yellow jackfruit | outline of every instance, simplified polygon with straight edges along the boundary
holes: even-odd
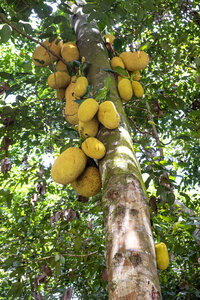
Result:
[[[32,55],[32,59],[33,63],[37,66],[43,67],[48,65],[58,60],[58,58],[50,53],[43,47],[40,45],[36,47]],[[58,55],[62,54],[61,53],[61,48],[63,43],[57,39],[56,39],[50,43],[48,38],[47,40],[42,43]]]
[[[66,103],[65,106],[65,117],[68,122],[73,125],[79,124],[77,123],[79,122],[78,115],[78,111],[79,105],[73,100],[77,100],[76,99],[73,94],[74,94],[74,87],[76,79],[76,76],[73,76],[71,80],[71,82],[67,88],[66,87],[65,94]]]
[[[166,246],[164,242],[163,244],[162,242],[160,243],[155,245],[156,256],[156,260],[158,269],[163,270],[165,270],[169,265],[169,258],[167,246]]]
[[[65,98],[65,89],[63,88],[59,88],[61,89],[56,89],[56,97],[57,99],[62,100]]]
[[[93,118],[93,119],[87,122],[85,122],[79,121],[78,128],[79,134],[84,137],[86,138],[91,137],[95,137],[97,135],[99,126],[99,123],[96,117]]]
[[[66,62],[71,62],[75,60],[78,60],[80,58],[79,51],[75,43],[71,42],[66,42],[68,43],[64,43],[61,49],[61,54],[63,58],[64,58]]]
[[[132,80],[137,81],[139,81],[141,79],[141,75],[139,70],[137,71],[132,72],[131,76]]]
[[[90,197],[95,195],[98,194],[101,188],[101,179],[99,171],[96,167],[91,166],[85,169],[85,170],[76,180],[71,183],[72,188],[80,195],[86,197]]]
[[[104,102],[100,104],[97,116],[100,123],[101,123],[108,129],[114,129],[118,127],[120,122],[120,117],[117,111],[113,102],[111,101],[104,101]]]
[[[111,43],[109,44],[113,45],[115,37],[111,34],[108,34],[104,35],[104,37],[105,38],[107,43]]]
[[[51,169],[51,176],[54,181],[61,184],[67,184],[75,180],[84,170],[87,162],[87,158],[83,151],[81,149],[74,147],[70,147],[59,155],[56,159]]]
[[[79,78],[77,79],[74,87],[74,93],[76,97],[81,97],[85,95],[87,91],[88,81],[86,77],[82,76],[81,77],[77,77]]]
[[[144,90],[141,84],[137,81],[132,81],[132,86],[134,94],[137,98],[141,98],[144,94]]]
[[[143,51],[139,51],[135,52],[125,52],[121,53],[119,57],[123,60],[125,67],[128,71],[135,71],[143,69],[147,66],[149,62],[149,58],[148,54]]]
[[[89,137],[82,143],[81,147],[83,151],[87,156],[92,158],[95,159],[100,159],[105,156],[106,151],[105,147],[102,142],[101,142],[97,139],[93,137]]]
[[[124,78],[118,82],[118,89],[120,96],[122,99],[123,100],[127,102],[128,101],[132,98],[133,94],[133,91],[131,83],[129,79]]]
[[[78,116],[79,120],[83,122],[87,122],[93,119],[98,110],[99,106],[98,102],[94,99],[93,98],[89,98],[85,100],[80,104],[78,111]]]
[[[57,71],[64,72],[68,72],[67,65],[65,64],[60,60],[56,63],[56,67]]]
[[[116,56],[117,57],[113,57],[110,62],[112,68],[114,71],[114,68],[118,66],[124,69],[125,69],[124,63],[123,62],[121,58]]]
[[[49,75],[47,83],[48,83],[48,84],[52,89],[63,88],[67,87],[70,82],[70,78],[71,79],[68,73],[64,72],[59,72],[59,71],[54,73],[50,75]]]

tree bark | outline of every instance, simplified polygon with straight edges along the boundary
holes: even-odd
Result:
[[[145,194],[145,187],[142,178],[139,164],[135,155],[127,118],[117,91],[116,81],[112,74],[108,74],[104,69],[110,67],[108,56],[101,34],[94,22],[88,23],[86,15],[81,14],[80,9],[79,12],[75,13],[72,22],[77,38],[77,44],[81,55],[91,64],[88,76],[89,82],[93,87],[94,92],[103,87],[107,76],[111,77],[110,93],[109,100],[113,101],[120,115],[121,120],[118,128],[114,130],[108,130],[102,126],[98,135],[98,139],[102,141],[106,148],[106,156],[99,163],[100,170],[102,178],[102,197],[104,213],[106,237],[106,262],[108,274],[108,285],[109,299],[131,300],[162,299],[161,295],[156,266],[155,251],[153,238],[151,230],[149,209]]]

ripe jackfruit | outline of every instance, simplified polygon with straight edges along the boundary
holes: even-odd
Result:
[[[79,124],[77,123],[79,122],[78,115],[78,111],[79,105],[73,100],[77,100],[76,99],[73,94],[74,92],[74,87],[76,79],[76,76],[73,76],[71,80],[71,82],[67,88],[66,87],[65,94],[66,103],[65,106],[65,117],[68,122],[73,125]]]
[[[65,89],[63,88],[59,88],[61,89],[56,89],[56,97],[57,99],[62,100],[65,98]]]
[[[64,72],[59,72],[59,71],[54,73],[50,75],[49,75],[47,83],[48,83],[48,84],[52,89],[63,88],[67,87],[70,82],[70,78],[71,79],[68,73]]]
[[[91,137],[95,137],[97,135],[99,126],[99,123],[96,117],[93,118],[93,119],[87,122],[85,122],[79,121],[78,128],[79,134],[86,138]]]
[[[57,71],[64,72],[68,72],[67,65],[65,64],[60,60],[56,63],[56,67]]]
[[[63,45],[61,49],[61,54],[63,58],[64,58],[66,62],[71,62],[75,60],[78,60],[80,58],[79,51],[75,43],[71,42],[68,42],[64,44]]]
[[[149,58],[148,54],[143,51],[138,51],[136,52],[125,52],[121,53],[119,57],[122,59],[125,65],[125,68],[129,71],[135,71],[143,69],[147,66],[149,62]]]
[[[91,166],[87,168],[86,168],[83,174],[80,175],[76,180],[71,183],[72,188],[80,195],[86,197],[90,197],[95,195],[98,194],[101,188],[101,179],[99,171],[96,167]]]
[[[120,96],[122,99],[123,100],[127,102],[128,101],[132,98],[133,94],[133,91],[131,83],[129,79],[124,78],[118,82],[118,89]]]
[[[117,128],[120,122],[120,117],[117,111],[113,102],[111,101],[106,101],[100,104],[97,116],[99,121],[100,122],[108,129],[113,129]]]
[[[43,47],[40,45],[36,47],[32,55],[32,59],[33,63],[37,66],[43,67],[48,65],[58,60],[58,58],[50,53]],[[57,39],[51,42],[50,43],[48,38],[47,40],[42,43],[58,55],[62,54],[61,53],[61,48],[63,43]]]
[[[105,147],[102,142],[101,142],[97,139],[93,137],[89,137],[82,143],[81,147],[83,151],[87,156],[92,158],[95,159],[100,159],[105,156],[106,151]]]
[[[125,69],[124,63],[123,62],[121,58],[116,56],[117,57],[113,57],[110,62],[112,68],[114,71],[114,68],[118,66],[124,69]]]
[[[106,38],[106,43],[111,43],[109,44],[113,45],[115,37],[111,34],[108,34],[104,35],[105,40]]]
[[[163,244],[162,242],[160,243],[155,245],[156,256],[156,260],[158,269],[163,270],[165,270],[169,265],[169,259],[167,246],[166,246],[164,242]]]
[[[77,77],[79,78],[77,79],[74,87],[74,93],[76,97],[81,97],[85,95],[87,91],[88,81],[86,77],[82,76],[81,77]]]
[[[132,81],[132,86],[134,94],[136,97],[141,98],[144,94],[144,90],[141,84],[137,81]]]
[[[137,71],[132,72],[131,76],[132,80],[137,81],[139,81],[141,79],[141,75],[139,70]]]
[[[98,102],[94,99],[93,98],[89,98],[85,100],[80,104],[78,111],[78,116],[79,120],[83,122],[87,122],[93,119],[98,110],[99,106]]]
[[[70,147],[59,155],[56,159],[51,169],[51,175],[53,180],[58,183],[63,184],[67,184],[75,180],[84,170],[87,162],[87,158],[83,151],[81,149],[74,147]]]

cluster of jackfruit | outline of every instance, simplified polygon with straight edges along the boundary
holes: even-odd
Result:
[[[93,98],[87,98],[79,105],[76,113],[78,122],[78,131],[80,135],[84,140],[82,143],[81,148],[73,147],[66,149],[55,161],[51,170],[51,175],[54,181],[61,184],[66,184],[70,183],[73,189],[81,196],[88,197],[96,195],[101,190],[101,177],[98,168],[95,166],[87,166],[87,158],[99,160],[104,157],[106,153],[106,149],[103,143],[96,138],[99,127],[99,123],[103,124],[106,128],[113,129],[117,128],[120,121],[120,117],[112,101],[106,101],[100,104]],[[70,84],[74,84],[73,91],[75,90],[76,84],[81,82],[77,80],[75,83],[71,82]],[[76,90],[80,91],[79,86]]]
[[[155,245],[156,257],[157,268],[160,270],[164,270],[168,268],[169,264],[169,258],[168,251],[167,247],[165,243],[161,242],[162,243],[159,243]]]
[[[148,65],[149,61],[149,56],[143,51],[137,51],[135,52],[124,52],[122,53],[118,56],[113,57],[110,62],[113,70],[117,70],[116,67],[120,67],[122,69],[127,71],[128,72],[123,72],[123,77],[119,76],[118,77],[118,91],[121,98],[123,102],[127,102],[131,100],[134,94],[137,98],[142,98],[144,94],[144,90],[142,84],[138,81],[141,79],[141,75],[140,71],[144,69]]]
[[[32,58],[33,63],[37,66],[44,67],[53,63],[57,60],[56,67],[56,72],[52,73],[48,78],[47,83],[51,88],[56,90],[56,95],[58,99],[63,100],[65,96],[66,90],[71,81],[71,78],[68,72],[66,64],[56,56],[52,54],[46,49],[41,45],[36,47],[33,53]],[[64,43],[56,38],[55,40],[51,41],[48,39],[42,43],[48,48],[48,49],[52,51],[57,55],[64,59],[66,63],[71,62],[80,58],[79,51],[75,43],[71,42]]]

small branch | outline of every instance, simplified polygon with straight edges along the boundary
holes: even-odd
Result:
[[[162,158],[163,160],[164,158],[164,153],[162,148],[161,147],[161,141],[160,141],[158,133],[155,125],[153,124],[151,124],[152,128],[153,128],[154,136],[156,140],[158,147],[159,147],[160,155]],[[151,122],[152,121],[154,124],[154,120],[153,116],[151,112],[150,106],[149,106],[148,102],[146,102],[146,106],[148,111],[148,115]]]
[[[62,256],[76,257],[80,257],[91,256],[98,253],[98,251],[94,251],[94,252],[86,254],[79,255],[73,254],[59,254]],[[51,256],[35,259],[37,260],[41,261],[39,260],[44,260],[48,259],[53,258],[56,256],[55,255]]]
[[[67,65],[67,62],[60,56],[50,49],[46,45],[34,38],[33,38],[30,36],[26,34],[20,30],[11,23],[1,14],[0,15],[0,19],[4,22],[8,24],[8,25],[12,27],[13,31],[14,30],[28,39],[38,44],[39,44],[49,52],[47,53],[50,53],[55,56],[60,60],[66,65]]]
[[[133,123],[135,127],[139,132],[143,134],[147,134],[153,136],[155,136],[153,134],[147,131],[144,131],[140,130],[135,121],[134,121],[129,117],[127,118]]]

